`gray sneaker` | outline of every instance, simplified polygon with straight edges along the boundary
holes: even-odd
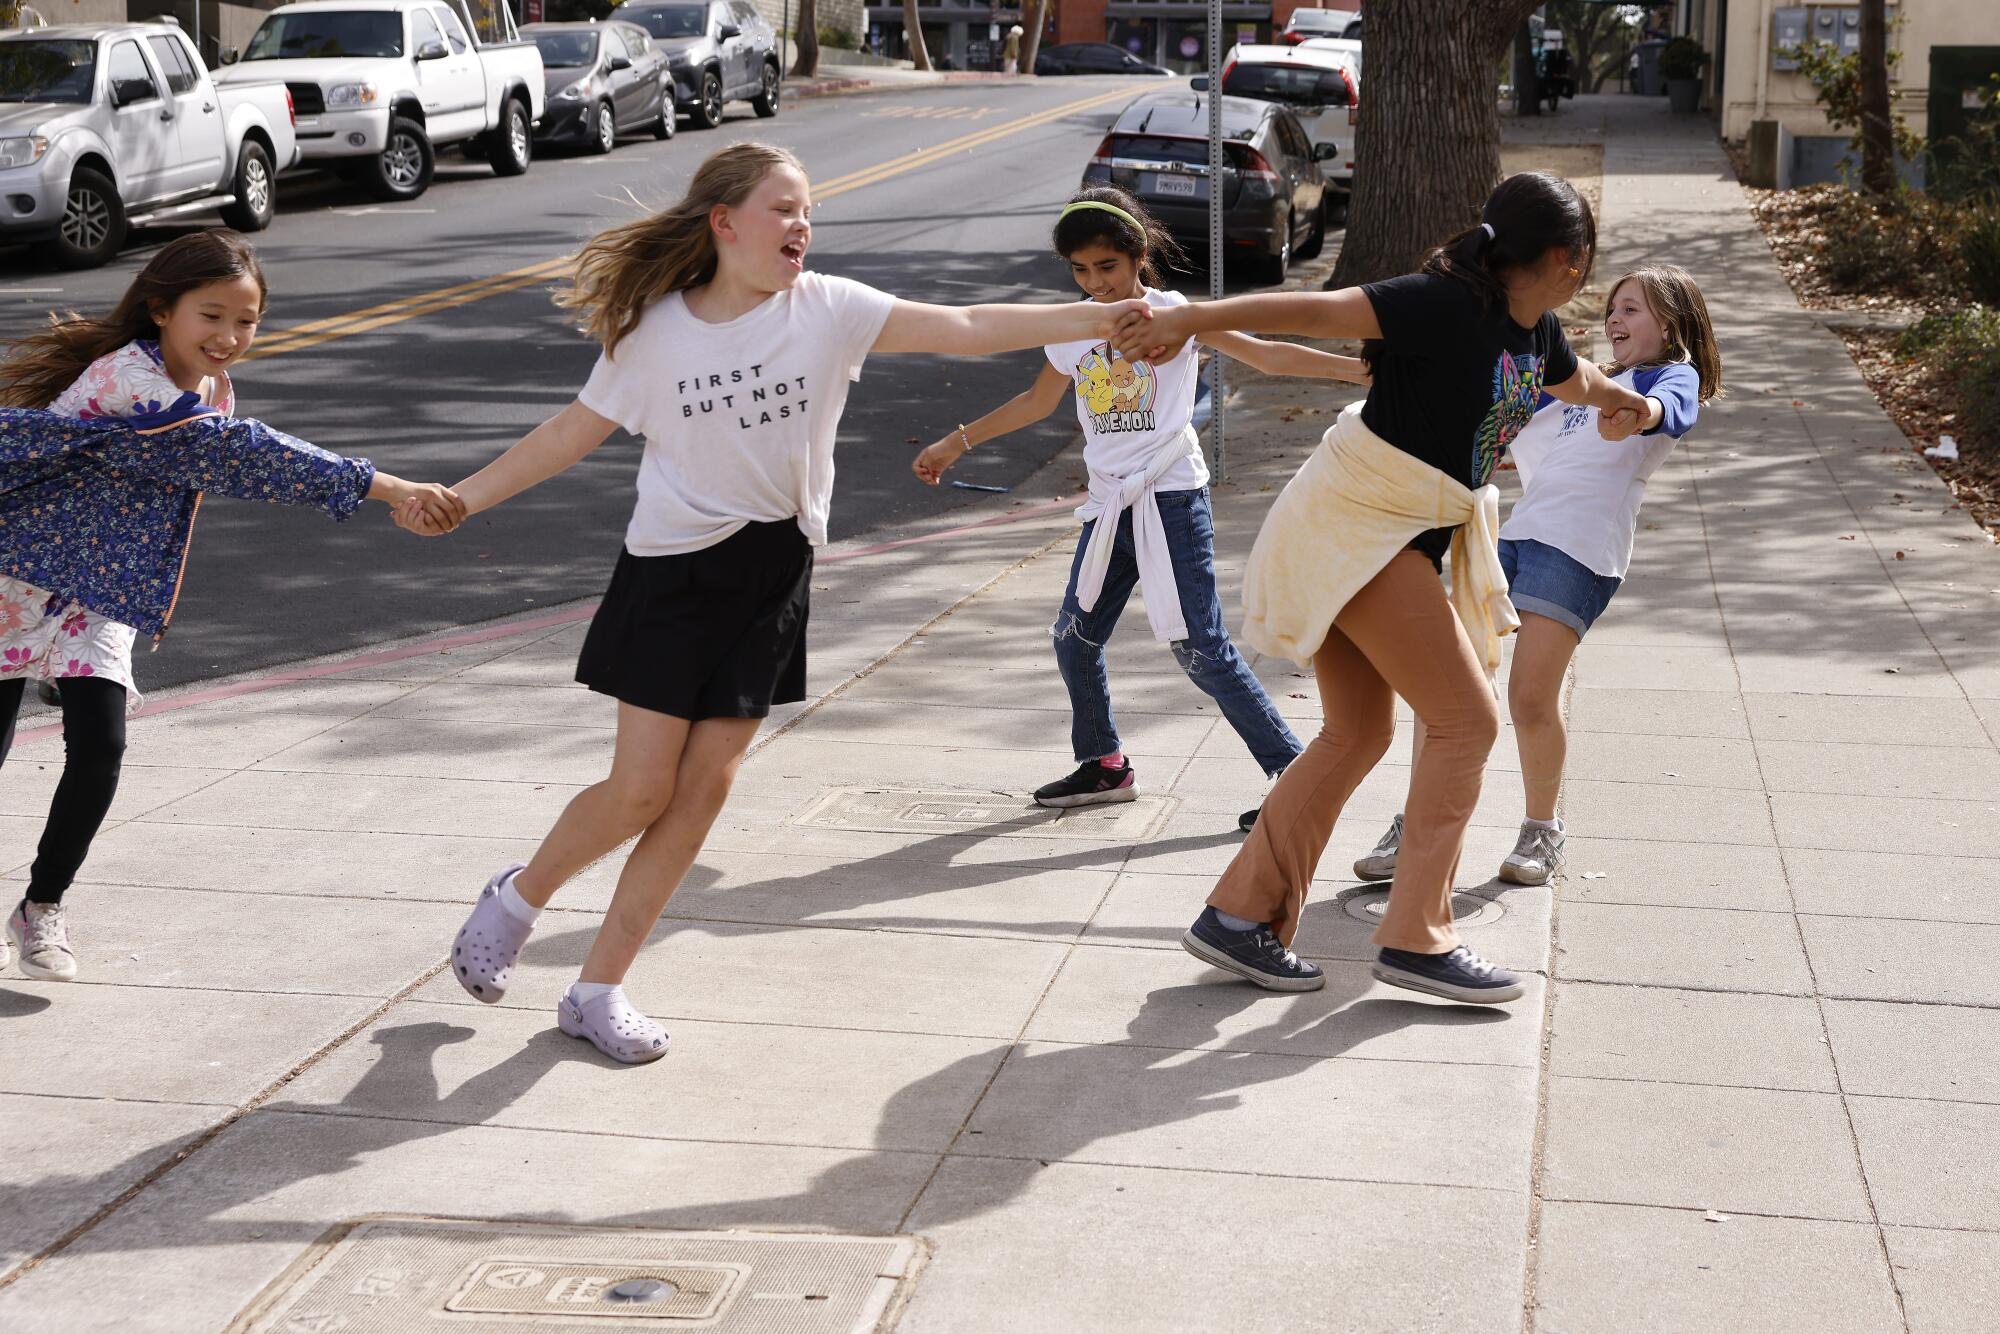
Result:
[[[465,990],[476,999],[490,1004],[499,1002],[506,993],[519,952],[533,931],[533,924],[523,924],[502,905],[499,898],[501,887],[526,864],[513,864],[491,877],[454,941],[451,960],[453,972]]]
[[[29,979],[64,982],[74,980],[77,974],[77,962],[68,938],[65,908],[61,904],[45,905],[31,903],[24,898],[7,920],[6,933],[17,951],[19,971]]]
[[[1545,885],[1563,861],[1564,834],[1559,824],[1552,828],[1523,823],[1515,848],[1503,861],[1499,871],[1499,879],[1525,887]]]
[[[579,1003],[572,989],[566,991],[559,1003],[558,1016],[560,1030],[570,1036],[588,1040],[607,1056],[622,1063],[641,1064],[657,1060],[667,1053],[669,1034],[658,1022],[640,1013],[617,992]]]
[[[1356,861],[1352,869],[1359,880],[1392,880],[1395,872],[1398,852],[1404,825],[1404,816],[1399,813],[1372,852]]]

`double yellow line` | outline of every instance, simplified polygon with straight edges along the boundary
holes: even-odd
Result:
[[[324,343],[369,332],[506,293],[565,275],[571,258],[563,256],[469,282],[406,297],[345,314],[319,319],[264,335],[244,360],[252,360],[301,351]],[[919,169],[1080,112],[1131,96],[1130,89],[1117,89],[983,129],[815,184],[812,197],[818,202]]]

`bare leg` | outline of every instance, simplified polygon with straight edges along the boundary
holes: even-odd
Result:
[[[579,977],[584,983],[620,983],[701,848],[728,795],[738,769],[762,719],[731,719],[697,721],[687,733],[664,810],[656,814],[626,861],[609,910],[597,934]]]
[[[1531,612],[1523,612],[1516,642],[1509,682],[1509,705],[1523,770],[1527,818],[1546,822],[1554,820],[1566,757],[1566,728],[1561,709],[1561,691],[1565,675],[1580,639],[1567,625]]]
[[[524,900],[538,908],[544,907],[563,884],[594,862],[648,828],[667,808],[675,792],[675,779],[692,726],[685,720],[620,702],[616,746],[611,776],[575,796],[513,884]]]

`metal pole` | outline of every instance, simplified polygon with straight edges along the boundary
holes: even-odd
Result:
[[[791,73],[791,64],[789,54],[789,46],[791,23],[791,0],[785,0],[783,27],[781,34],[781,67],[783,76]]]
[[[1222,45],[1223,27],[1222,0],[1208,0],[1208,194],[1210,299],[1221,299],[1224,293],[1224,214],[1223,210],[1224,156],[1222,109]],[[1227,461],[1224,428],[1224,357],[1211,351],[1209,374],[1212,430],[1210,451],[1217,483],[1227,482]]]

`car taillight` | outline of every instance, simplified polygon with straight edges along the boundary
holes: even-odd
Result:
[[[296,112],[294,99],[288,86],[285,92],[288,116],[294,128],[296,124]]]
[[[1238,143],[1229,143],[1227,147],[1229,159],[1233,168],[1244,178],[1261,180],[1274,184],[1281,179],[1265,156],[1253,147]]]
[[[1348,98],[1348,121],[1351,126],[1358,124],[1358,91],[1351,73],[1344,66],[1340,71],[1347,88]]]

